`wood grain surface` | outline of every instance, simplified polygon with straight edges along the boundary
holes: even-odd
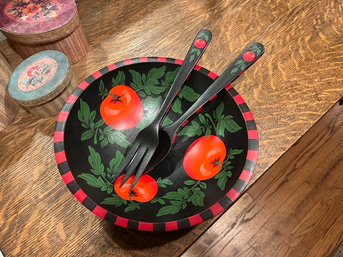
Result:
[[[8,126],[12,121],[15,117],[18,111],[18,107],[8,94],[7,89],[8,82],[11,75],[13,69],[5,57],[0,53],[0,130],[2,130]]]
[[[270,176],[269,168],[343,96],[343,46],[342,42],[343,22],[341,15],[342,1],[332,0],[314,1],[248,0],[244,1],[226,0],[155,1],[151,0],[126,1],[102,0],[98,1],[80,0],[78,4],[80,19],[91,48],[86,57],[72,67],[79,82],[95,71],[111,63],[136,56],[164,56],[183,59],[195,33],[203,27],[212,30],[213,40],[199,64],[219,74],[250,41],[258,41],[266,45],[266,54],[234,85],[253,111],[260,133],[260,153],[258,167],[252,179],[255,183],[261,175]],[[223,224],[231,216],[239,222],[243,209],[255,204],[256,200],[252,194],[246,194],[222,217],[204,223],[193,229],[170,233],[141,233],[118,228],[98,219],[76,201],[61,181],[53,156],[53,144],[54,118],[38,120],[22,110],[14,123],[0,134],[0,204],[0,248],[6,256],[171,256],[180,255],[189,247],[209,228],[215,228],[216,224],[221,224],[220,229],[228,229],[232,224]],[[0,42],[0,49],[13,65],[17,65],[22,59],[9,47],[7,42]],[[246,256],[259,252],[263,253],[264,249],[255,246],[267,244],[255,237],[252,241],[253,248],[246,244],[241,246]],[[295,187],[300,198],[308,195],[312,187],[308,186],[303,193]],[[289,228],[282,227],[282,233],[287,233]],[[334,207],[329,215],[336,215]],[[286,215],[280,214],[279,221]],[[298,241],[306,240],[306,236]]]
[[[228,211],[189,248],[182,256],[278,256],[282,257],[291,256],[330,256],[343,239],[343,218],[342,213],[343,201],[343,108],[337,104],[334,108],[327,113],[311,130],[287,151],[246,193],[235,206]]]

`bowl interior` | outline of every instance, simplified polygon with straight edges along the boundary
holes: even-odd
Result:
[[[214,100],[204,106],[203,111],[191,118],[187,125],[179,130],[175,144],[170,153],[162,163],[148,174],[157,184],[157,191],[147,183],[141,185],[143,191],[137,192],[137,200],[124,200],[113,190],[113,177],[125,154],[125,151],[141,129],[147,126],[155,116],[160,105],[179,68],[173,59],[167,59],[162,62],[153,59],[146,62],[129,63],[110,71],[102,70],[103,75],[93,81],[84,91],[76,92],[79,96],[73,106],[67,106],[70,110],[64,129],[64,148],[69,168],[73,175],[77,184],[95,204],[99,205],[114,217],[120,217],[133,221],[156,223],[185,220],[189,217],[200,213],[204,220],[208,218],[206,212],[214,205],[224,199],[229,190],[236,184],[246,162],[248,150],[248,136],[246,123],[241,110],[230,93],[225,90],[221,91]],[[142,103],[143,114],[138,123],[134,128],[119,130],[107,125],[100,113],[100,107],[110,90],[119,85],[124,85],[133,89],[140,99],[136,104]],[[164,126],[174,121],[194,103],[201,93],[205,91],[213,81],[207,70],[202,68],[192,72],[178,97],[174,102],[171,110],[164,121]],[[135,115],[124,113],[120,116],[123,123],[137,119]],[[155,194],[154,198],[147,202],[141,202],[144,194]],[[187,155],[193,145],[197,145],[196,155]],[[209,174],[207,179],[199,170],[204,170]],[[218,142],[224,146],[218,150]]]

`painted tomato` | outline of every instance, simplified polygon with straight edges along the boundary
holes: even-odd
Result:
[[[202,39],[197,39],[194,44],[196,48],[201,49],[203,49],[206,45],[206,41]]]
[[[141,120],[143,115],[143,108],[141,100],[137,93],[131,88],[122,84],[111,89],[107,97],[103,101],[100,106],[100,113],[106,125],[110,126],[114,129],[119,130],[124,130],[131,129],[137,126]]]
[[[120,176],[115,182],[114,185],[114,189],[118,196],[125,200],[131,200],[143,203],[148,202],[155,198],[156,195],[158,191],[158,185],[155,179],[150,176],[146,174],[143,174],[136,185],[133,189],[131,194],[131,196],[129,192],[132,184],[134,180],[135,176],[131,176],[125,184],[121,187],[120,187],[122,180],[123,182],[124,175]]]
[[[225,145],[221,139],[216,136],[211,135],[209,136],[204,136],[200,138],[193,142],[186,152],[183,161],[183,165],[186,172],[188,176],[195,180],[207,180],[212,178],[220,172],[223,163],[226,157],[226,149]]]
[[[244,53],[243,57],[244,61],[249,62],[251,62],[256,58],[256,54],[254,52],[250,51],[247,51],[249,52]]]

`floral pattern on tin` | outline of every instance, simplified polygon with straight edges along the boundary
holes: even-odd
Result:
[[[6,15],[10,18],[19,22],[31,22],[44,20],[48,21],[56,17],[61,9],[58,2],[55,0],[13,0],[5,7],[4,11]]]
[[[36,62],[33,64],[27,69],[25,71],[20,77],[18,82],[18,86],[20,90],[25,92],[37,90],[39,88],[47,84],[55,74],[57,69],[58,65],[56,61],[52,59],[45,59]]]

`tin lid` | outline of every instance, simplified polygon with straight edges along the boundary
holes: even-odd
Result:
[[[68,58],[62,53],[57,51],[47,50],[49,51],[43,51],[28,58],[18,65],[11,75],[8,86],[8,91],[10,96],[22,105],[27,106],[35,106],[49,101],[54,98],[63,91],[70,81],[71,72],[70,71],[70,66]]]
[[[5,32],[17,34],[37,34],[53,30],[63,26],[69,22],[75,15],[77,11],[76,2],[69,0],[0,0],[0,28]]]

